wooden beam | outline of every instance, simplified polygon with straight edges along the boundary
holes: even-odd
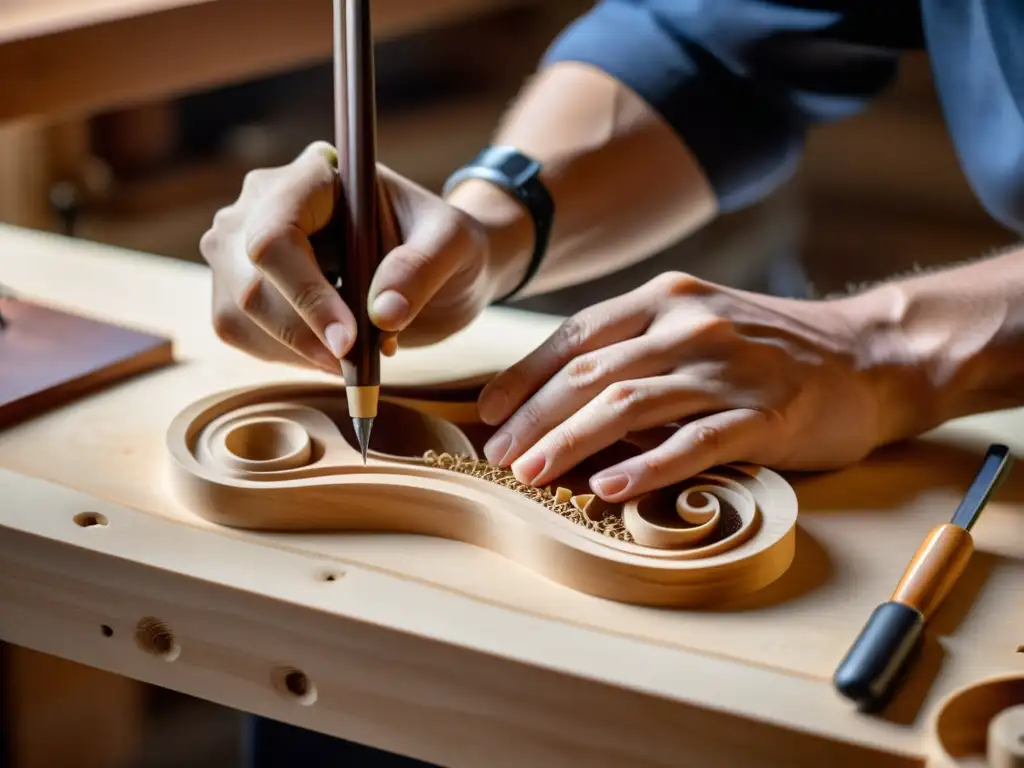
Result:
[[[92,23],[80,18],[80,26],[47,27],[40,19],[21,24],[22,37],[0,33],[0,71],[17,75],[0,79],[0,120],[46,115],[87,114],[142,103],[309,65],[329,59],[332,53],[331,0],[260,0],[252,3],[235,0],[181,1],[174,7],[155,11],[168,3],[148,3],[149,11],[112,19],[109,13]],[[381,0],[374,5],[375,33],[380,40],[519,4],[522,0]],[[44,1],[59,7],[55,0]]]

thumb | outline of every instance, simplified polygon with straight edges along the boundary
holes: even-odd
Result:
[[[383,331],[396,333],[405,329],[456,273],[480,251],[475,232],[465,223],[465,215],[403,178],[390,183],[390,205],[382,205],[382,230],[390,224],[404,233],[404,238],[384,236],[384,243],[402,241],[388,252],[376,270],[369,292],[369,313],[372,321]]]

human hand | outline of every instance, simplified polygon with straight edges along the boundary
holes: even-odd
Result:
[[[316,141],[287,166],[249,172],[236,202],[218,212],[200,244],[201,254],[213,270],[213,324],[220,339],[254,356],[275,361],[312,365],[340,374],[339,362],[355,340],[356,326],[354,316],[318,265],[310,238],[330,222],[340,192],[336,153],[331,145]],[[493,299],[487,232],[479,222],[428,191],[384,167],[379,167],[382,234],[385,255],[370,286],[370,318],[382,331],[382,352],[393,355],[399,333],[403,345],[413,346],[435,342],[465,327]]]
[[[480,395],[479,410],[486,424],[503,424],[484,448],[489,461],[511,469],[520,482],[541,487],[617,440],[628,439],[648,450],[595,474],[590,481],[593,491],[605,501],[620,501],[679,482],[716,465],[742,461],[784,469],[826,469],[852,463],[904,431],[913,398],[893,401],[900,366],[880,362],[899,358],[893,338],[881,335],[867,345],[868,318],[861,297],[830,301],[795,301],[715,286],[683,274],[669,272],[624,295],[598,304],[568,319],[548,340],[519,362],[493,379]]]

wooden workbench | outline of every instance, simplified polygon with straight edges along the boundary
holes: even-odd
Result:
[[[0,433],[0,639],[231,706],[446,765],[758,765],[920,765],[935,707],[955,689],[988,676],[1024,670],[1024,604],[1024,474],[1013,472],[975,528],[978,553],[934,625],[923,657],[900,697],[880,716],[858,715],[830,687],[833,670],[874,606],[887,599],[912,553],[932,526],[948,518],[993,438],[1024,454],[1024,412],[1004,413],[955,422],[914,445],[888,450],[842,473],[791,478],[801,503],[796,558],[787,575],[760,594],[711,612],[656,610],[611,603],[571,592],[480,549],[453,542],[402,535],[249,534],[217,528],[172,505],[165,490],[164,432],[171,418],[187,404],[212,392],[249,384],[320,376],[255,361],[222,346],[210,331],[208,271],[203,267],[0,227],[0,279],[24,296],[174,336],[179,362]],[[550,332],[558,320],[506,310],[489,312],[478,324],[439,348],[404,353],[384,364],[387,381],[416,380],[445,355],[453,367],[499,353],[511,362]],[[302,670],[316,693],[303,698],[280,686],[280,669]],[[74,520],[82,512],[100,513],[109,524],[82,528]],[[155,619],[166,633],[159,642],[137,628]]]
[[[17,74],[0,78],[0,122],[16,118],[89,114],[297,68],[330,59],[332,47],[332,0],[6,0],[0,4],[0,72]],[[381,0],[374,3],[375,35],[387,38],[515,5],[519,0]]]

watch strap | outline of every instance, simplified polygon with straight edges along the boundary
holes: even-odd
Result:
[[[519,283],[496,303],[504,302],[517,295],[533,279],[540,267],[547,249],[554,216],[554,201],[540,177],[542,165],[510,146],[493,146],[484,149],[471,161],[454,172],[445,183],[443,192],[444,196],[464,181],[474,178],[488,181],[504,189],[519,201],[527,210],[534,224],[534,246],[530,261]]]

